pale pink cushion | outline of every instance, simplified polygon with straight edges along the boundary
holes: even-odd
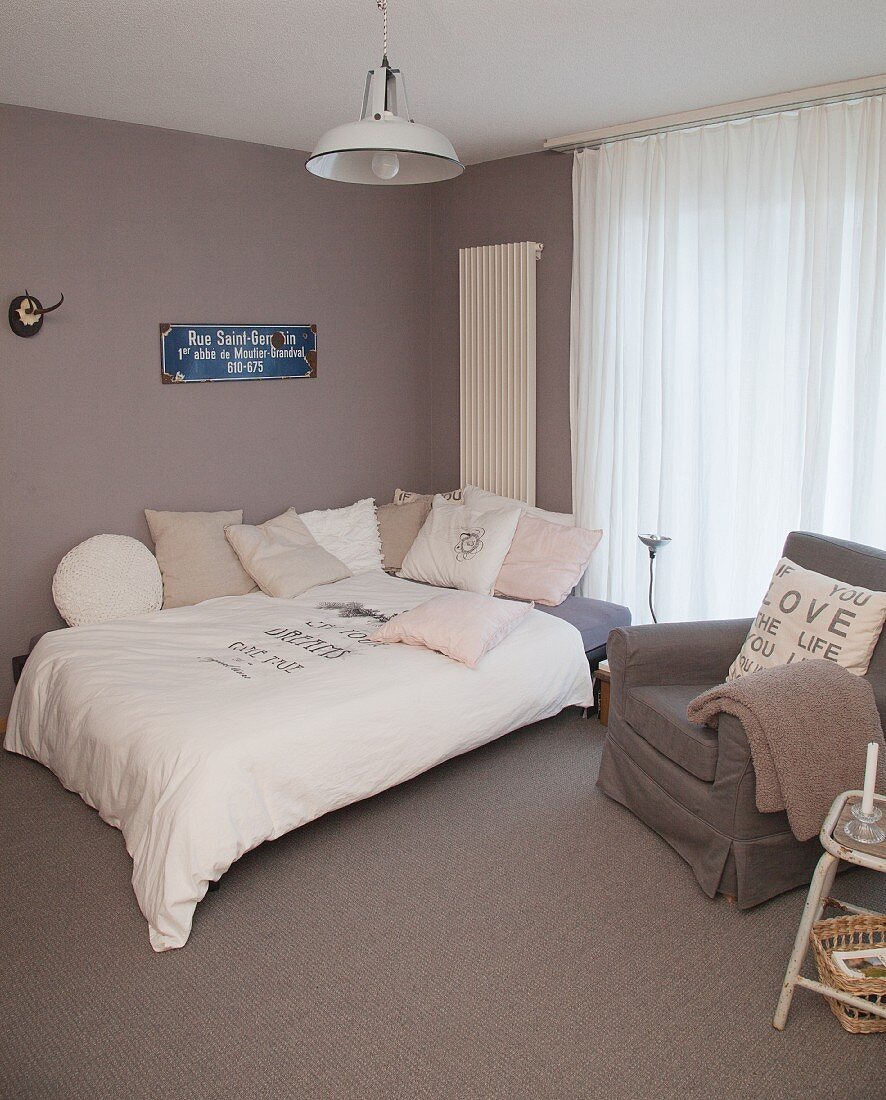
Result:
[[[371,642],[400,643],[427,648],[473,668],[484,655],[499,644],[531,610],[531,605],[503,601],[490,596],[464,592],[451,592],[434,597],[415,608],[395,616],[369,637]]]
[[[525,513],[519,521],[514,537],[495,584],[495,593],[521,600],[529,600],[548,606],[557,606],[567,597],[585,572],[591,555],[602,538],[602,530],[589,530],[550,522]]]

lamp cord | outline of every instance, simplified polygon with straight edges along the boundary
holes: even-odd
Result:
[[[653,622],[657,624],[657,619],[654,612],[653,605],[653,565],[655,557],[655,552],[650,546],[649,551],[649,570],[650,574],[649,587],[649,607]]]
[[[387,0],[376,0],[377,8],[382,12],[383,18],[383,52],[384,64],[387,65]]]

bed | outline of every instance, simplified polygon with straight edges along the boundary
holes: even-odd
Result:
[[[133,887],[156,952],[181,947],[188,940],[195,908],[208,889],[245,852],[327,813],[401,783],[443,761],[573,705],[591,705],[590,671],[578,630],[567,623],[534,610],[473,670],[424,648],[369,643],[368,636],[386,617],[418,605],[440,591],[375,571],[314,589],[290,601],[257,594],[224,598],[129,619],[56,631],[43,637],[28,660],[12,704],[5,747],[42,763],[123,834],[133,862]]]

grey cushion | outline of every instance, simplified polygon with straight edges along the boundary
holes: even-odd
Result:
[[[605,647],[609,632],[614,629],[629,626],[631,622],[631,611],[626,607],[604,601],[578,596],[570,596],[556,607],[538,606],[539,610],[565,620],[578,629],[582,637],[585,651],[589,652]]]
[[[662,754],[699,779],[710,782],[715,778],[718,749],[718,738],[716,732],[706,727],[691,723],[687,718],[687,705],[705,690],[716,685],[668,685],[633,687],[626,692],[623,709],[625,717],[633,728]]]

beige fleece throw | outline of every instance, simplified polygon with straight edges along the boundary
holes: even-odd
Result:
[[[762,812],[786,811],[793,834],[801,842],[817,835],[835,797],[844,790],[862,788],[868,741],[880,743],[877,791],[886,793],[886,746],[871,684],[831,661],[812,659],[760,671],[711,689],[688,704],[689,721],[716,729],[720,713],[733,714],[741,723],[748,738],[756,776],[756,806]]]

